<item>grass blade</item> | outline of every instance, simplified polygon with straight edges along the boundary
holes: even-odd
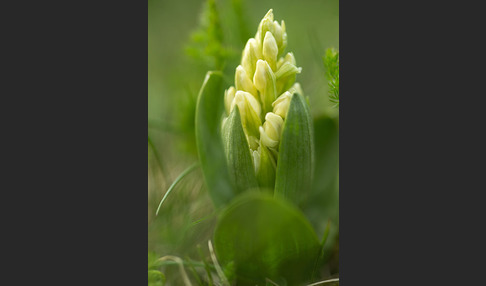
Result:
[[[195,169],[198,165],[198,163],[195,163],[189,167],[179,175],[169,188],[160,202],[158,207],[156,211],[156,216],[157,216],[161,207],[163,203],[174,188],[177,184],[179,182],[188,174]]]
[[[167,183],[169,180],[168,175],[166,169],[161,160],[157,149],[152,141],[150,136],[148,136],[148,143],[151,148],[153,152],[153,154],[158,165],[163,176],[165,182]]]

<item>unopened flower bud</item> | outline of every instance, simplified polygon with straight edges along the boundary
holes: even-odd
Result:
[[[272,111],[271,103],[276,99],[276,78],[272,70],[267,62],[263,60],[258,60],[255,73],[253,80],[255,86],[260,93],[260,99],[262,103],[263,111],[264,113]]]
[[[245,91],[250,93],[256,98],[258,98],[258,93],[252,81],[244,69],[240,64],[236,69],[235,76],[235,82],[236,90],[238,90]]]
[[[284,62],[282,66],[279,68],[275,74],[275,75],[278,81],[281,78],[283,78],[300,73],[301,73],[302,69],[301,67],[297,67],[293,64],[289,62]]]
[[[278,48],[277,43],[274,37],[271,32],[267,31],[263,42],[263,57],[268,63],[274,72],[275,71],[277,70],[277,64]]]
[[[274,18],[273,13],[273,9],[270,9],[261,21],[258,28],[255,38],[259,43],[261,45],[263,44],[264,38],[267,31],[273,32],[273,24]]]
[[[277,21],[274,21],[273,25],[273,29],[274,28],[272,33],[275,38],[277,45],[280,44],[281,46],[282,42],[283,36],[283,31],[281,26],[279,25]]]
[[[287,37],[286,28],[284,20],[282,20],[281,23],[282,36],[282,40],[280,44],[278,41],[279,45],[279,55],[283,54],[284,51],[287,45]]]
[[[236,91],[234,87],[232,85],[231,87],[226,90],[225,89],[224,98],[225,110],[227,115],[229,115],[231,111],[231,107],[235,96]]]
[[[285,118],[289,107],[292,95],[288,90],[281,95],[275,101],[272,105],[273,107],[273,112],[277,115],[283,118]]]
[[[252,153],[253,161],[254,165],[255,173],[257,173],[259,172],[260,162],[260,154],[259,150],[254,150]]]
[[[259,128],[261,141],[265,146],[273,148],[277,148],[280,138],[283,125],[283,118],[273,113],[270,112],[265,115],[265,122],[262,127]]]
[[[292,52],[290,52],[286,54],[285,57],[281,57],[278,62],[277,65],[277,70],[281,68],[284,63],[289,62],[294,65],[296,65],[295,57]]]
[[[277,56],[282,55],[287,45],[287,37],[285,25],[283,19],[280,26],[277,21],[274,21],[273,13],[273,9],[270,9],[260,23],[256,34],[255,38],[260,45],[262,45],[267,32],[271,32],[275,39],[278,47],[278,51]]]
[[[301,72],[303,70],[296,66],[296,62],[293,53],[287,53],[283,59],[284,60],[280,59],[277,65],[277,70],[276,74],[277,81],[276,86],[279,94],[289,89],[294,83],[296,78],[296,74]]]
[[[258,136],[258,128],[261,124],[260,116],[261,108],[259,102],[250,93],[243,91],[237,91],[231,107],[232,110],[236,104],[238,106],[239,110],[242,124],[244,129],[246,130],[248,135]]]
[[[292,94],[297,93],[301,95],[304,95],[304,93],[299,83],[295,83],[289,90],[290,93]]]
[[[235,87],[231,87],[225,91],[224,100],[226,113],[231,114],[233,107],[238,106],[241,122],[247,141],[258,181],[259,187],[272,189],[275,185],[276,170],[279,153],[279,148],[285,119],[287,115],[292,97],[294,93],[303,93],[299,84],[295,83],[296,75],[301,72],[301,68],[297,66],[293,53],[283,54],[287,44],[287,34],[284,20],[280,24],[274,20],[273,12],[271,8],[259,24],[255,37],[248,40],[243,51],[240,65],[236,68],[235,77]],[[227,120],[223,118],[223,125],[228,125]]]
[[[242,57],[241,64],[247,73],[249,78],[253,78],[256,66],[256,63],[258,59],[262,58],[262,52],[257,42],[254,38],[250,38],[246,44],[245,48],[242,54]]]

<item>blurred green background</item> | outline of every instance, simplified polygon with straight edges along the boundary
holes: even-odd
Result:
[[[285,20],[288,38],[287,52],[292,51],[302,72],[296,77],[310,101],[316,134],[316,178],[313,191],[315,195],[304,211],[321,238],[328,221],[332,221],[330,239],[338,242],[338,110],[329,102],[327,82],[322,58],[327,48],[339,48],[339,0],[271,1],[257,0],[219,0],[207,1],[203,0],[175,1],[148,0],[148,130],[149,138],[148,159],[148,235],[149,267],[158,256],[175,255],[184,259],[201,261],[197,246],[201,245],[202,256],[207,255],[207,240],[211,238],[215,220],[212,204],[205,188],[200,170],[193,171],[178,184],[161,209],[159,215],[155,217],[155,211],[161,199],[171,184],[181,172],[198,160],[194,134],[194,114],[198,91],[208,70],[222,69],[228,86],[233,85],[234,71],[240,60],[246,41],[255,35],[259,22],[271,7],[277,21]],[[327,261],[336,260],[338,243],[330,243],[326,249]],[[324,271],[333,274],[337,266],[330,263]],[[166,274],[168,282],[170,271],[178,272],[174,266]]]

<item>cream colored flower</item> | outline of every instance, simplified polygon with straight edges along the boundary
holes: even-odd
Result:
[[[225,92],[224,99],[226,114],[229,115],[234,106],[238,106],[242,123],[256,172],[258,173],[261,168],[274,168],[278,157],[278,149],[285,120],[293,94],[297,92],[302,94],[302,90],[299,84],[295,83],[296,75],[300,73],[302,69],[297,67],[294,54],[290,52],[284,55],[284,51],[287,45],[287,35],[284,20],[280,24],[274,20],[273,11],[271,8],[260,22],[255,37],[248,40],[243,51],[240,64],[235,71],[235,87],[228,88]],[[270,163],[274,162],[269,166],[262,166]],[[261,152],[266,152],[263,157]]]
[[[277,148],[278,144],[280,140],[282,129],[284,121],[280,116],[270,112],[266,114],[265,119],[263,126],[259,128],[260,134],[261,143],[268,147]]]

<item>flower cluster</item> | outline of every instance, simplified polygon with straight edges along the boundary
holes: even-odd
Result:
[[[292,95],[296,92],[302,94],[302,90],[299,84],[295,83],[296,75],[301,72],[301,68],[296,66],[296,62],[293,53],[289,52],[284,56],[284,51],[287,45],[287,36],[284,20],[280,24],[274,20],[272,8],[270,9],[260,23],[255,37],[248,40],[242,54],[241,63],[236,69],[235,76],[235,85],[226,90],[224,96],[226,115],[229,115],[233,108],[237,105],[240,113],[242,125],[250,148],[256,173],[260,171],[262,152],[270,153],[270,165],[275,169],[278,157],[278,150],[283,126]]]

